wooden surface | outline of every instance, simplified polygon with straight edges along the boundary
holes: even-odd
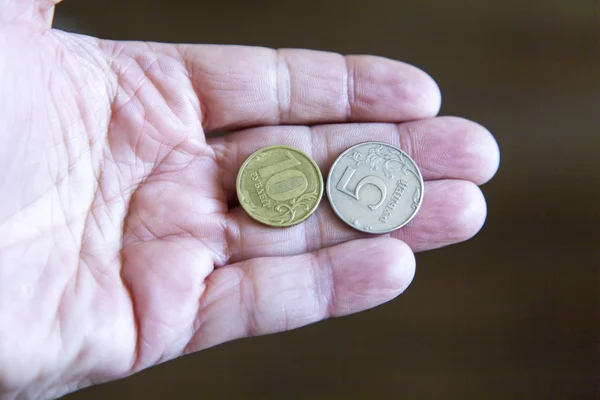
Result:
[[[509,0],[500,2],[460,0],[274,1],[104,0],[100,1],[67,0],[57,9],[57,26],[106,38],[315,48],[347,53],[372,53],[413,63],[429,72],[439,83],[444,96],[442,114],[467,116],[489,127],[498,139],[503,154],[498,177],[484,188],[489,208],[488,222],[478,237],[464,244],[419,255],[415,283],[399,299],[369,312],[308,327],[293,332],[230,343],[147,370],[128,379],[84,390],[68,399],[196,399],[200,398],[381,399],[599,399],[600,393],[600,72],[597,12],[594,1]]]

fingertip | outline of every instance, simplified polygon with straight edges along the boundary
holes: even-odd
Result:
[[[399,138],[399,145],[404,148],[420,167],[426,181],[446,179],[454,179],[467,180],[479,185],[486,183],[495,175],[498,169],[500,156],[498,144],[488,129],[477,123],[461,117],[449,116],[438,117],[398,124],[397,131]]]
[[[404,73],[398,77],[406,82],[404,97],[412,103],[413,119],[418,119],[435,117],[440,111],[442,100],[442,96],[441,91],[437,83],[432,76],[419,67],[401,62],[396,63],[403,65]]]
[[[484,195],[477,185],[468,181],[453,181],[453,191],[449,192],[447,201],[454,205],[456,209],[453,220],[448,226],[449,239],[454,243],[465,241],[470,239],[478,233],[482,228],[485,222],[487,215],[487,206]]]
[[[339,246],[338,251],[353,261],[356,271],[354,277],[355,284],[359,287],[361,292],[378,293],[385,298],[381,302],[389,300],[403,292],[410,284],[415,274],[415,259],[414,254],[408,245],[402,241],[389,237],[376,237],[367,239],[359,239],[345,243]]]
[[[476,123],[479,129],[482,139],[480,144],[481,148],[480,153],[485,155],[481,161],[480,175],[478,180],[474,183],[481,185],[486,183],[492,179],[498,171],[500,164],[500,151],[498,142],[490,131],[482,125]]]
[[[450,134],[453,145],[455,149],[460,151],[460,156],[455,159],[461,159],[468,167],[469,174],[463,178],[470,180],[476,184],[481,185],[489,181],[496,173],[498,169],[500,160],[500,152],[498,144],[491,132],[484,126],[476,122],[461,117],[451,116],[443,116],[430,121],[440,127],[443,127]]]
[[[363,120],[367,117],[376,116],[378,121],[394,121],[409,120],[433,117],[439,112],[441,105],[441,92],[435,80],[428,74],[419,68],[403,62],[375,56],[352,56],[349,61],[354,65],[353,72],[354,91],[353,114],[353,120]]]
[[[379,248],[380,252],[378,257],[374,255],[382,265],[386,266],[381,276],[387,277],[387,285],[391,290],[395,291],[399,294],[405,291],[412,281],[414,277],[416,268],[416,260],[413,252],[405,242],[388,237],[378,239],[380,243]]]
[[[414,88],[417,101],[416,107],[422,114],[417,117],[419,118],[428,118],[435,117],[440,111],[442,103],[442,94],[438,84],[432,76],[418,67],[412,66],[415,74],[415,82],[417,82]]]

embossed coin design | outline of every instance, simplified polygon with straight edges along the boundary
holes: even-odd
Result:
[[[316,209],[322,197],[324,184],[320,170],[313,160],[303,152],[292,147],[277,145],[263,148],[252,154],[243,164],[238,174],[236,183],[237,193],[240,203],[249,215],[256,220],[269,226],[284,227],[295,225],[307,219]]]
[[[418,211],[422,203],[424,187],[422,176],[415,162],[405,153],[397,147],[381,142],[367,142],[353,146],[342,153],[333,164],[327,179],[327,195],[334,211],[347,224],[360,231],[368,233],[379,234],[390,232],[400,228],[408,223]]]

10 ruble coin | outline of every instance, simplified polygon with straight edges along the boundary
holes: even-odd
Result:
[[[241,167],[237,177],[236,186],[239,202],[246,212],[254,219],[264,224],[275,227],[285,227],[297,224],[305,220],[316,210],[323,195],[324,183],[320,170],[314,161],[302,151],[288,146],[277,145],[262,148],[250,155]]]

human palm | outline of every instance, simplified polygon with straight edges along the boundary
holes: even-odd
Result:
[[[379,58],[297,50],[114,42],[49,30],[53,5],[46,2],[0,0],[0,307],[0,397],[54,397],[88,385],[120,378],[158,363],[236,338],[292,329],[321,319],[361,311],[394,298],[408,286],[414,274],[414,251],[427,250],[464,240],[477,233],[485,218],[485,201],[476,185],[491,179],[498,165],[498,149],[491,135],[479,125],[459,118],[435,117],[441,100],[435,83],[424,73],[406,64]],[[266,228],[248,217],[235,201],[235,175],[245,158],[263,145],[287,144],[307,151],[325,173],[337,155],[350,146],[368,139],[398,144],[418,162],[425,179],[425,201],[417,217],[406,227],[390,235],[368,238],[339,221],[325,201],[305,223],[286,229]],[[218,135],[206,133],[218,131],[237,131]]]

